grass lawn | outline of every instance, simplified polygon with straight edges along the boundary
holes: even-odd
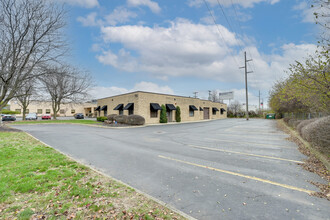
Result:
[[[82,124],[95,124],[102,125],[102,122],[91,120],[83,120],[73,119],[71,120],[38,120],[34,121],[34,120],[21,121],[17,121],[10,123],[13,124],[35,124],[52,123],[65,123]]]
[[[51,148],[46,146],[23,132],[0,132],[0,219],[44,219],[128,219],[184,219],[184,218],[163,206],[144,196],[138,193],[133,189],[121,184],[86,167],[70,159]]]

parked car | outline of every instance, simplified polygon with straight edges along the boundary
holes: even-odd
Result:
[[[74,115],[74,118],[77,119],[84,119],[84,115],[82,113],[78,113]]]
[[[3,115],[2,117],[2,121],[15,121],[16,119],[17,118],[13,115]]]
[[[37,120],[37,118],[38,118],[36,113],[30,113],[26,115],[25,119],[28,120]]]
[[[41,117],[43,121],[44,120],[50,120],[51,119],[51,115],[49,114],[45,114]]]

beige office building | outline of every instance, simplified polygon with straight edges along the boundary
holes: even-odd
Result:
[[[71,103],[61,104],[60,109],[57,116],[63,117],[67,117],[74,116],[74,114],[78,113],[82,113],[87,117],[96,117],[96,110],[95,112],[96,106],[97,108],[96,102],[88,102],[84,103]],[[38,116],[41,116],[45,114],[49,114],[53,115],[54,114],[52,108],[51,102],[47,101],[31,101],[27,109],[27,113],[37,113]],[[20,113],[15,115],[21,118],[22,114],[22,107],[20,106],[18,101],[11,101],[10,104],[10,110],[19,112]]]
[[[135,92],[99,99],[97,101],[97,106],[96,111],[98,112],[97,116],[105,116],[110,114],[129,115],[139,115],[144,117],[147,124],[159,123],[161,105],[167,106],[166,107],[168,122],[175,122],[176,107],[179,106],[181,111],[181,120],[182,122],[212,119],[220,119],[227,118],[227,105],[221,103],[195,98],[171,95],[137,91]]]

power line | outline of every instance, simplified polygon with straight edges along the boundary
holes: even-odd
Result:
[[[237,65],[238,67],[239,65],[239,64],[236,59],[235,56],[234,57],[232,53],[229,49],[229,46],[227,44],[225,39],[222,34],[218,25],[214,16],[207,3],[206,0],[203,0],[210,14],[213,19],[214,24],[215,24],[220,35],[223,40],[223,42],[226,46],[226,48],[228,51],[232,56]]]

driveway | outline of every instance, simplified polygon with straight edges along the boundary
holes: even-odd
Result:
[[[115,129],[77,125],[50,124],[34,125],[19,125],[13,126],[27,132],[60,151],[74,158],[132,186],[198,219],[329,219],[330,214],[329,201],[308,195],[318,189],[310,181],[326,183],[320,177],[301,168],[297,163],[303,161],[306,157],[299,152],[295,144],[285,139],[289,136],[277,129],[275,121],[258,119],[247,121],[243,119],[226,119],[205,122],[121,129]]]

